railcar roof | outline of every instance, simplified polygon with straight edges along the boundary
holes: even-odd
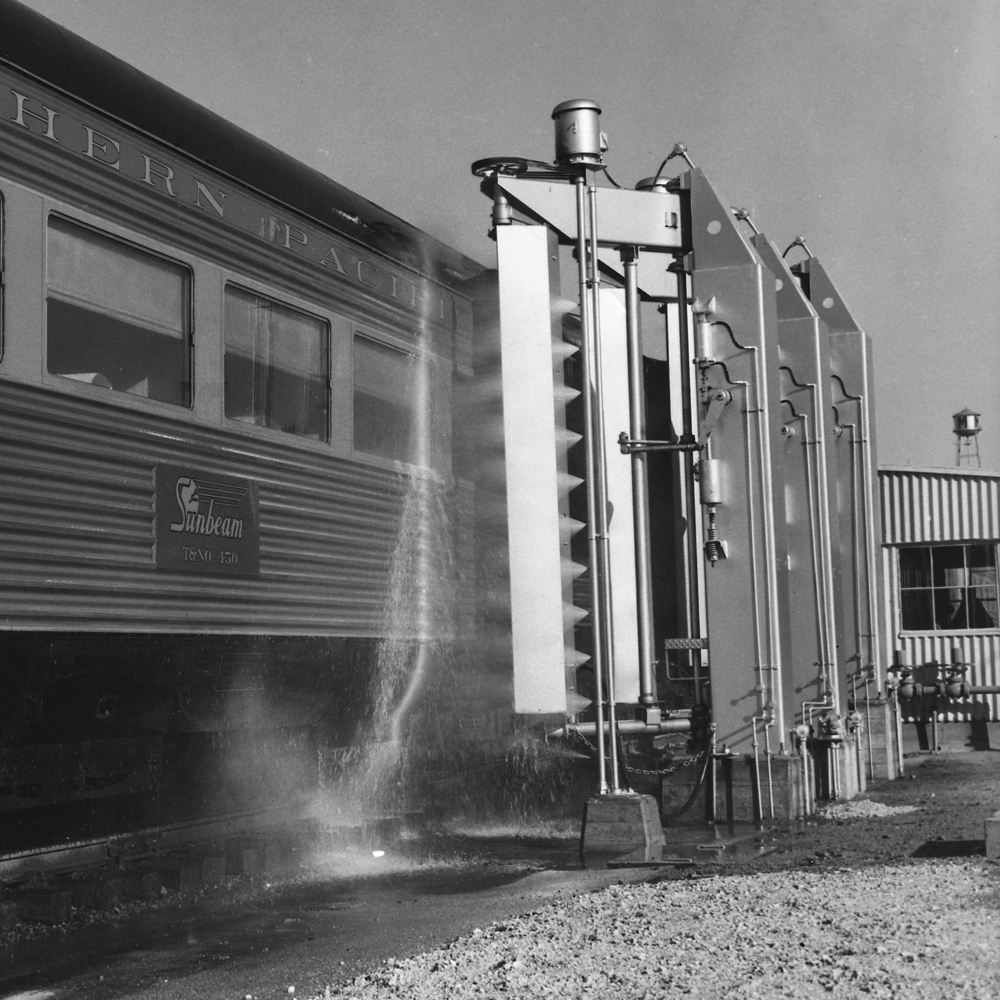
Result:
[[[451,285],[480,274],[484,267],[319,172],[289,156],[15,0],[0,0],[0,61],[141,132],[316,221],[418,271]]]

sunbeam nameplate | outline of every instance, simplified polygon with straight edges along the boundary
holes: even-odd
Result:
[[[189,572],[247,576],[257,576],[259,572],[258,506],[256,484],[248,480],[180,466],[158,465],[155,470],[155,563],[157,568]]]

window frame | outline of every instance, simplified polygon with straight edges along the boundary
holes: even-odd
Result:
[[[351,366],[350,370],[351,422],[351,444],[353,456],[386,463],[390,463],[394,466],[416,467],[416,462],[406,458],[398,458],[362,449],[357,446],[357,435],[355,431],[355,395],[357,390],[355,375],[357,361],[356,352],[356,344],[359,339],[369,342],[380,348],[395,352],[408,358],[410,363],[422,363],[428,365],[433,373],[433,358],[419,351],[413,344],[409,344],[397,339],[379,335],[369,328],[355,325],[351,333]]]
[[[427,346],[415,343],[409,322],[402,329],[390,322],[364,317],[364,298],[330,304],[325,296],[307,297],[302,289],[278,283],[279,273],[271,277],[237,267],[231,255],[200,254],[30,188],[14,185],[38,201],[39,240],[33,255],[38,274],[32,356],[27,369],[18,377],[62,394],[126,410],[255,438],[267,439],[298,449],[317,451],[374,468],[406,472],[419,467],[414,463],[382,456],[354,448],[353,396],[354,340],[357,335],[427,363],[433,395],[440,400],[446,371],[450,377],[452,363]],[[48,371],[48,252],[47,227],[51,215],[187,268],[191,279],[189,300],[191,404],[184,406],[66,378]],[[226,417],[224,394],[225,337],[223,328],[224,290],[228,283],[327,322],[329,333],[329,441],[321,441]],[[440,470],[447,457],[439,443],[442,415],[435,406],[431,414],[429,468]]]
[[[178,248],[117,225],[110,221],[79,212],[52,199],[45,198],[41,218],[41,327],[40,346],[41,382],[46,387],[115,405],[133,406],[178,418],[204,423],[204,415],[197,412],[197,383],[198,377],[196,356],[197,318],[196,301],[200,260]],[[187,405],[94,385],[49,371],[49,224],[53,217],[94,233],[98,236],[124,245],[184,269],[188,274],[187,317],[187,343],[189,396]]]
[[[335,424],[336,360],[336,332],[340,316],[295,296],[276,291],[273,287],[249,280],[228,268],[223,270],[220,284],[218,357],[219,363],[219,392],[221,419],[226,428],[254,434],[278,435],[282,441],[294,441],[326,451],[338,449],[338,436]],[[316,438],[229,416],[226,411],[225,384],[225,373],[227,346],[225,321],[227,292],[230,287],[249,295],[268,300],[278,306],[322,322],[326,330],[326,377],[327,395],[325,438]]]
[[[4,191],[0,188],[0,363],[4,360],[5,346],[6,318],[6,203]]]
[[[988,627],[941,627],[936,624],[936,604],[933,597],[938,591],[982,589],[982,584],[977,588],[972,585],[957,588],[944,585],[938,586],[933,583],[933,557],[931,553],[931,582],[929,586],[903,587],[902,553],[925,549],[930,553],[936,549],[959,548],[965,550],[963,557],[963,569],[969,570],[969,559],[968,550],[977,547],[990,547],[993,551],[994,581],[992,585],[996,607],[1000,610],[1000,542],[993,539],[943,541],[932,543],[908,544],[895,546],[895,557],[893,561],[894,585],[900,634],[920,636],[939,636],[953,634],[1000,634],[1000,617],[996,625]],[[931,593],[931,610],[935,623],[932,628],[908,628],[904,621],[904,593],[916,591]]]
[[[353,459],[389,468],[409,470],[425,469],[440,470],[450,462],[450,457],[442,449],[441,440],[444,411],[450,412],[451,403],[441,406],[443,385],[442,364],[447,367],[447,378],[451,379],[452,363],[426,345],[407,340],[393,332],[387,332],[372,323],[352,323],[350,334],[350,402],[347,408],[351,415],[350,426],[350,454]],[[370,341],[381,347],[399,352],[427,366],[429,386],[434,402],[428,415],[428,431],[430,435],[426,468],[418,463],[415,455],[408,459],[397,459],[358,449],[355,445],[354,422],[354,345],[357,338]]]

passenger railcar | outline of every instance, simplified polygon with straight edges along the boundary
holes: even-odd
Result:
[[[414,474],[453,489],[451,397],[455,381],[469,374],[473,310],[465,288],[483,270],[470,260],[14,1],[0,0],[0,229],[3,265],[0,374],[0,813],[0,852],[247,809],[251,803],[285,801],[313,781],[316,739],[347,744],[364,714],[375,647],[386,631],[384,613],[403,500]]]

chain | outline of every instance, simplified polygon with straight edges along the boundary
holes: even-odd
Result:
[[[651,776],[670,774],[694,764],[709,754],[710,748],[706,749],[674,766],[660,769],[645,769],[633,767],[624,762],[625,771],[635,774],[653,775]],[[574,730],[574,735],[596,754],[598,748],[579,732]]]
[[[625,769],[632,773],[650,775],[659,775],[670,774],[692,765],[706,756],[710,751],[706,749],[674,766],[655,770],[647,769],[635,768],[625,763]]]

